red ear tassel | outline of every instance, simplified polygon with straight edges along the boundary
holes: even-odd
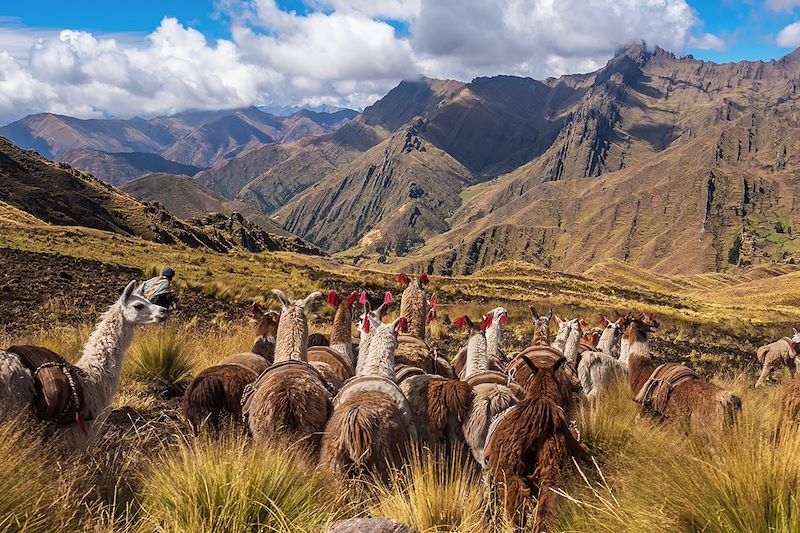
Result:
[[[427,320],[427,322],[429,325],[432,321],[436,319],[436,313],[434,309],[432,307],[428,313]]]
[[[339,303],[339,298],[335,291],[330,291],[327,298],[327,303],[332,306],[336,307]]]
[[[354,291],[348,297],[346,301],[346,304],[348,307],[353,305],[358,297],[358,293]]]
[[[606,317],[605,316],[601,316],[600,323],[599,321],[600,326],[604,328],[608,326],[609,323]]]
[[[423,273],[420,277],[420,281],[421,281],[423,285],[427,285],[429,282],[429,278],[427,274],[425,273]]]
[[[464,328],[466,319],[466,316],[461,316],[456,318],[453,322],[453,326],[460,330]]]
[[[387,306],[393,302],[393,297],[391,293],[392,292],[386,291],[384,295],[384,304],[388,305]]]
[[[362,324],[362,330],[367,334],[370,330],[370,322],[369,317],[365,316],[365,317]]]
[[[367,293],[364,291],[362,291],[359,298],[358,302],[361,306],[362,305],[366,304],[367,300]]]
[[[506,314],[502,314],[499,320],[499,321],[501,325],[506,325],[508,322],[508,317]]]
[[[435,308],[438,304],[438,296],[437,294],[433,294],[430,299],[429,303],[431,307]]]
[[[409,278],[403,273],[401,273],[397,275],[396,279],[399,284],[406,285],[410,282]]]
[[[250,306],[249,311],[251,317],[255,317],[256,313],[256,309],[257,303],[254,301],[253,301]]]
[[[408,322],[406,318],[407,317],[400,317],[399,319],[398,328],[397,328],[399,332],[403,333],[407,333],[408,331]]]
[[[481,327],[482,331],[484,331],[490,327],[492,323],[493,317],[484,315]]]

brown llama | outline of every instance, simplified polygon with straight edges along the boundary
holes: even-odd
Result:
[[[385,479],[391,466],[401,464],[410,443],[418,437],[413,416],[407,399],[395,382],[395,370],[394,353],[397,347],[397,334],[406,321],[402,317],[389,324],[372,323],[370,327],[374,328],[368,354],[360,374],[345,385],[335,397],[333,414],[325,429],[322,441],[320,459],[320,466],[340,479],[370,475]],[[367,320],[374,321],[373,317],[367,315]]]
[[[540,368],[528,358],[523,356],[526,365],[530,367],[532,377],[527,384],[525,397],[497,419],[490,429],[485,450],[485,460],[490,481],[504,507],[506,517],[517,527],[525,524],[532,496],[536,498],[533,531],[545,531],[557,512],[557,494],[550,489],[562,488],[568,480],[568,472],[572,464],[572,457],[583,460],[588,459],[589,453],[586,447],[578,441],[570,428],[565,412],[569,410],[572,391],[565,388],[564,381],[557,378],[567,360],[561,358],[552,363],[542,359]]]
[[[332,329],[329,346],[309,347],[307,354],[308,362],[318,370],[329,383],[338,391],[346,380],[353,377],[356,362],[353,353],[353,346],[351,334],[352,310],[358,296],[358,292],[352,292],[345,300],[341,300],[335,292],[331,291],[328,296],[328,304],[337,308]]]
[[[411,405],[419,435],[420,443],[433,446],[452,446],[464,442],[462,425],[470,410],[474,395],[473,388],[468,383],[454,379],[448,379],[440,375],[424,373],[420,368],[401,365],[396,365],[397,372],[403,374],[402,379],[397,379],[398,384]]]
[[[792,378],[783,388],[780,397],[780,413],[779,432],[786,423],[796,425],[800,420],[800,378]]]
[[[502,338],[502,328],[508,321],[508,313],[504,308],[499,307],[492,310],[487,314],[482,316],[481,324],[486,341],[487,366],[484,370],[504,372],[508,363],[517,353],[510,354],[508,360],[505,354],[501,351],[500,346]],[[463,379],[466,373],[467,351],[466,346],[461,349],[453,360],[451,365],[459,379]]]
[[[244,394],[242,413],[254,438],[258,442],[280,435],[305,441],[316,447],[327,422],[335,389],[320,372],[307,362],[307,318],[304,310],[313,301],[322,295],[318,292],[312,293],[304,299],[289,301],[281,291],[276,289],[272,292],[279,298],[283,307],[277,331],[274,364],[263,372]]]
[[[242,411],[241,402],[245,387],[254,382],[263,371],[273,363],[276,337],[280,315],[272,310],[263,311],[255,302],[251,307],[251,316],[259,318],[255,330],[256,338],[251,352],[242,353],[226,357],[217,365],[207,368],[198,374],[186,389],[182,401],[182,411],[193,433],[197,436],[203,426],[215,433],[219,431],[223,415],[230,415],[231,420],[240,420]]]
[[[401,273],[397,277],[398,283],[407,285],[402,295],[400,309],[400,315],[406,318],[409,326],[408,333],[399,336],[395,359],[398,365],[416,366],[428,373],[436,373],[437,367],[435,359],[430,346],[426,341],[427,322],[430,317],[429,312],[429,303],[424,288],[428,281],[427,275],[423,274],[417,281],[413,281],[407,276]]]
[[[718,431],[734,424],[741,409],[741,399],[734,394],[702,379],[686,366],[675,363],[657,365],[650,357],[648,334],[655,326],[637,317],[632,321],[624,333],[628,346],[628,377],[633,397],[639,405],[638,410],[640,417],[646,417],[657,422],[676,424],[695,434],[701,435],[713,431]]]

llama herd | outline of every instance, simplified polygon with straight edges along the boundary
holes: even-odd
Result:
[[[293,301],[277,288],[273,292],[283,307],[279,313],[253,304],[250,310],[256,324],[252,351],[231,355],[199,373],[188,386],[182,400],[182,412],[193,433],[226,431],[225,420],[243,421],[255,446],[275,438],[304,442],[319,460],[320,467],[343,479],[373,476],[385,479],[392,467],[401,466],[414,446],[466,450],[464,460],[475,463],[512,524],[522,525],[533,508],[537,530],[545,529],[557,510],[557,489],[568,479],[573,461],[589,459],[589,447],[582,441],[573,416],[581,402],[594,409],[603,391],[626,379],[641,418],[672,424],[699,435],[734,425],[742,401],[734,394],[698,377],[688,366],[672,363],[658,364],[651,359],[648,334],[659,325],[653,314],[601,319],[602,332],[588,333],[582,319],[563,320],[551,311],[542,316],[531,306],[533,333],[529,347],[515,353],[503,352],[503,330],[510,318],[507,310],[498,306],[476,320],[464,315],[453,320],[453,327],[468,330],[467,344],[450,361],[429,344],[429,324],[436,316],[437,297],[426,295],[427,275],[414,280],[400,274],[397,281],[404,285],[398,319],[384,323],[393,299],[388,291],[374,308],[366,293],[353,292],[343,298],[329,292],[328,303],[336,308],[330,336],[308,334],[307,309],[323,296],[319,291]],[[0,352],[0,402],[3,412],[29,412],[50,397],[40,373],[56,366],[68,379],[66,400],[52,408],[59,413],[53,424],[69,450],[86,449],[96,437],[106,417],[119,382],[124,354],[132,341],[134,326],[164,322],[167,311],[136,294],[132,282],[99,321],[78,362],[72,366],[42,347],[19,346]],[[759,385],[780,362],[798,362],[796,347],[800,334],[758,349],[758,359],[763,365]],[[800,413],[800,380],[789,383],[781,400],[785,416],[796,420]],[[52,362],[30,366],[31,353]],[[352,336],[352,324],[357,317],[358,338]],[[556,336],[551,339],[550,324],[556,324]]]

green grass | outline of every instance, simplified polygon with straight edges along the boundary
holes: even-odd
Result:
[[[316,531],[324,524],[332,520],[341,509],[338,495],[331,483],[315,474],[307,457],[299,450],[280,442],[260,447],[248,446],[245,440],[232,438],[221,442],[199,441],[182,447],[177,453],[164,456],[155,460],[145,477],[139,530],[143,532],[172,532],[205,531],[238,533],[248,531],[299,533]]]
[[[140,334],[129,351],[124,372],[128,377],[134,380],[144,382],[154,380],[164,384],[169,387],[176,387],[186,383],[190,380],[196,365],[186,352],[183,342],[178,336],[174,330],[162,328],[145,330]]]

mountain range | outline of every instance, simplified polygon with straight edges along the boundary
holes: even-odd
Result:
[[[217,111],[189,111],[170,116],[147,119],[81,119],[48,113],[31,115],[0,128],[0,134],[22,148],[36,150],[44,157],[65,162],[114,185],[120,185],[152,172],[192,175],[219,162],[233,157],[249,147],[286,142],[332,131],[358,113],[345,109],[330,113],[299,109],[290,115],[279,117],[252,107],[238,109]]]
[[[620,48],[604,67],[594,72],[541,80],[512,76],[481,77],[468,82],[422,78],[404,81],[361,113],[271,116],[255,108],[225,112],[192,112],[153,120],[105,121],[98,131],[114,127],[115,134],[80,135],[85,149],[118,154],[124,139],[127,150],[156,153],[166,160],[200,169],[193,178],[228,202],[240,202],[278,222],[287,231],[357,264],[389,263],[394,268],[442,274],[469,274],[502,260],[522,260],[570,272],[583,272],[602,261],[616,259],[664,273],[677,274],[723,271],[757,263],[796,262],[800,257],[797,234],[800,167],[797,84],[800,77],[800,50],[778,60],[714,64],[636,43]],[[0,135],[9,130],[36,150],[74,149],[70,128],[34,126],[52,119],[37,115],[0,129]],[[148,197],[156,200],[164,185],[153,179]],[[192,175],[189,169],[165,172]]]

